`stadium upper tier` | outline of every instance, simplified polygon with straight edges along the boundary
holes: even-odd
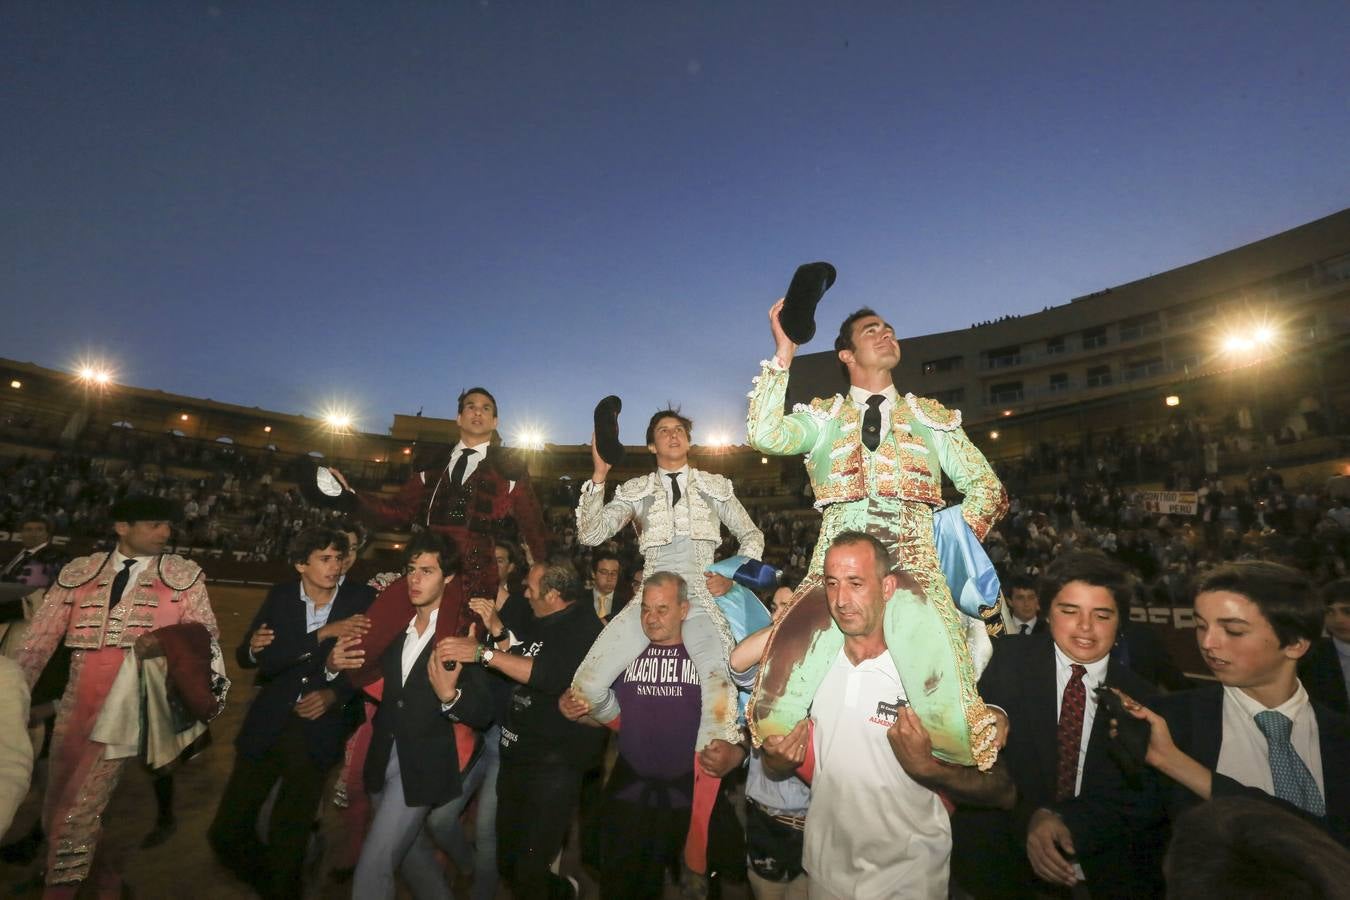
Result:
[[[898,387],[962,410],[969,431],[994,456],[1020,455],[1027,444],[1105,427],[1151,427],[1166,421],[1169,410],[1208,407],[1211,416],[1241,408],[1271,407],[1266,424],[1279,430],[1276,405],[1317,404],[1326,413],[1345,407],[1347,337],[1350,333],[1350,209],[1198,262],[1025,315],[1005,316],[952,331],[901,338],[902,362],[893,375]],[[840,391],[843,383],[835,353],[830,349],[798,356],[793,363],[788,402],[804,402]],[[942,298],[831,298],[816,311],[820,326],[816,344],[828,344],[835,333],[833,322],[866,303],[903,330],[905,303],[938,301]]]
[[[1181,427],[1202,435],[1245,435],[1253,453],[1271,445],[1346,434],[1350,389],[1350,209],[1299,227],[1195,263],[1029,314],[1005,317],[953,331],[901,338],[902,360],[894,375],[898,387],[961,409],[971,437],[1002,470],[1044,475],[1046,458],[1063,458],[1073,448],[1090,455],[1104,436],[1113,444],[1161,442]],[[8,456],[33,448],[97,450],[116,444],[118,434],[167,436],[233,453],[333,462],[365,487],[400,481],[415,467],[431,463],[459,438],[454,420],[396,414],[386,434],[358,432],[340,420],[299,416],[126,385],[94,370],[71,372],[0,359],[0,439]],[[698,465],[739,478],[753,494],[767,496],[800,492],[800,467],[795,459],[767,459],[745,447],[696,447]],[[799,355],[793,363],[788,404],[835,393],[844,387],[833,350]],[[583,479],[591,469],[586,445],[550,445],[529,453],[531,470],[538,479]],[[866,301],[903,327],[903,299],[856,298],[856,304],[836,295],[821,306],[818,344],[829,345],[833,320]],[[650,465],[645,447],[636,446],[614,478],[636,474]]]

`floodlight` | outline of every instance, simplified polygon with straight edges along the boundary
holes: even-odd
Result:
[[[516,435],[515,443],[521,448],[531,450],[540,450],[544,449],[546,441],[545,436],[541,430],[529,427],[526,427],[519,430]]]
[[[111,383],[113,376],[111,369],[99,362],[91,360],[79,362],[76,371],[77,378],[84,383],[104,387]]]

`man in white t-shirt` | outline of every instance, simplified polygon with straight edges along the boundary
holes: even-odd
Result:
[[[951,766],[934,759],[928,734],[908,704],[883,633],[884,604],[909,576],[891,571],[885,546],[868,534],[846,530],[833,539],[824,560],[824,579],[830,614],[846,638],[844,646],[823,678],[811,707],[811,715],[785,735],[768,737],[763,744],[766,768],[782,773],[795,772],[812,784],[812,795],[806,823],[803,863],[810,876],[811,898],[947,898],[951,833],[948,810],[938,792],[957,802],[1010,807],[1014,799],[1014,786],[1001,762],[986,774],[973,767]]]

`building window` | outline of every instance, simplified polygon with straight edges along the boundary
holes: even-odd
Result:
[[[939,359],[925,361],[922,365],[922,371],[924,375],[928,375],[963,370],[963,356],[952,356]]]
[[[1112,381],[1110,366],[1107,365],[1088,368],[1086,375],[1086,385],[1089,387],[1102,387],[1110,385]]]
[[[1197,304],[1193,304],[1168,311],[1167,317],[1169,326],[1174,328],[1185,327],[1202,324],[1210,320],[1214,311],[1212,306]]]
[[[1045,351],[1047,355],[1056,355],[1065,353],[1067,350],[1067,342],[1064,336],[1052,337],[1046,341],[1046,347]]]
[[[1088,350],[1107,346],[1107,336],[1105,327],[1098,327],[1084,330],[1081,335],[1083,349]]]
[[[988,350],[984,352],[987,368],[999,368],[1019,365],[1022,361],[1020,354],[1020,346],[1011,346]]]
[[[1124,320],[1120,324],[1120,340],[1125,341],[1132,341],[1160,334],[1161,326],[1157,313],[1150,313]]]
[[[990,402],[996,404],[1018,402],[1023,399],[1022,381],[1016,381],[993,385],[990,389]]]
[[[1061,373],[1052,373],[1049,377],[1049,392],[1054,393],[1064,391],[1069,389],[1069,377],[1067,373],[1059,372]]]
[[[1128,361],[1124,366],[1123,375],[1124,381],[1131,381],[1163,374],[1164,370],[1163,360],[1159,357],[1152,357],[1148,359]]]
[[[947,407],[956,407],[963,403],[965,399],[965,387],[958,387],[946,390],[934,392],[931,397]]]
[[[1350,254],[1345,254],[1327,261],[1319,266],[1322,270],[1322,279],[1324,283],[1334,283],[1350,279]]]

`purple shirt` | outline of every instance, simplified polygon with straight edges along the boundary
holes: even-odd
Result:
[[[696,742],[701,712],[701,689],[696,670],[683,645],[648,646],[613,685],[622,712],[618,752],[639,777],[663,782],[681,779],[693,773]],[[647,787],[637,782],[620,790],[616,796],[625,801],[640,802]],[[670,791],[671,806],[686,807],[691,803],[686,784]]]

